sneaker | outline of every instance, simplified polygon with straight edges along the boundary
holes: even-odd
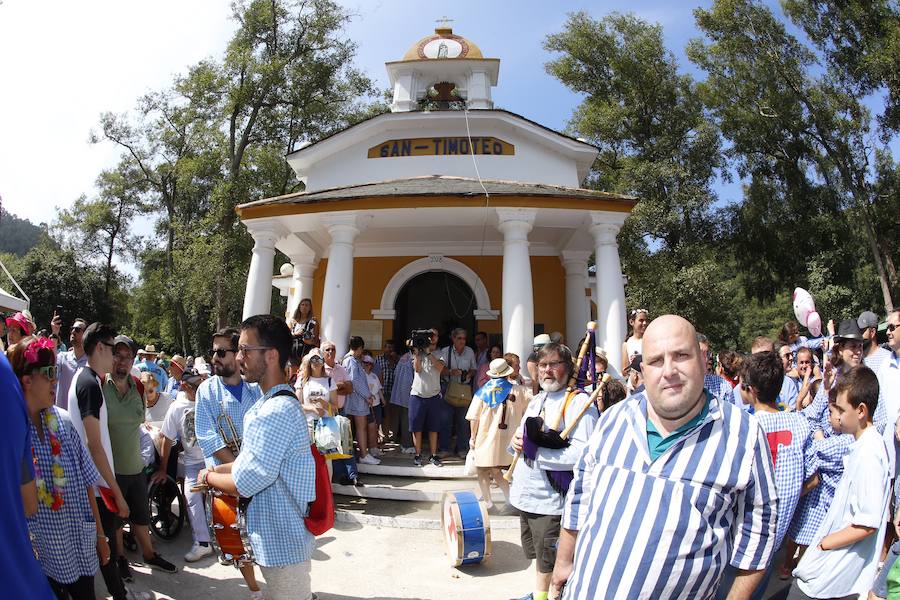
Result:
[[[362,464],[373,465],[377,465],[382,462],[377,458],[371,454],[368,454],[364,457],[358,459],[358,463]]]
[[[170,573],[176,573],[178,569],[175,565],[166,560],[157,553],[156,552],[152,558],[143,560],[145,564],[153,568]]]
[[[413,462],[416,467],[422,467],[423,465],[421,455],[415,454]]]
[[[153,600],[155,596],[149,592],[142,592],[129,589],[126,589],[126,600]]]
[[[195,542],[188,553],[186,553],[184,558],[186,562],[195,562],[211,554],[212,554],[212,548],[208,545],[204,546]]]
[[[381,449],[377,448],[370,448],[367,454],[376,458],[381,458],[384,454],[384,453]]]
[[[443,464],[440,458],[439,458],[435,455],[431,455],[429,459],[429,462],[436,467],[441,467],[444,465]]]
[[[250,591],[250,600],[264,600],[264,596],[262,590],[257,590],[259,591]]]
[[[128,583],[132,583],[134,579],[133,573],[130,568],[129,563],[126,557],[122,556],[117,558],[118,562],[118,568],[120,577],[124,582]]]
[[[410,454],[415,454],[415,449],[416,448],[412,447],[401,448],[401,453],[409,455]]]

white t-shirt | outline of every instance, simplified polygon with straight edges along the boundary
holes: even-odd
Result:
[[[379,395],[382,389],[381,383],[378,377],[374,372],[371,372],[366,375],[369,388],[370,394],[376,398],[376,404],[380,403],[380,397]]]
[[[799,589],[809,596],[820,598],[833,598],[860,594],[864,598],[874,583],[888,518],[890,490],[889,483],[890,478],[888,453],[883,439],[874,426],[869,426],[853,444],[850,453],[843,457],[844,470],[827,513],[815,536],[794,572]],[[825,551],[818,548],[821,538],[851,525],[875,528],[877,532],[849,546]]]
[[[423,398],[430,398],[439,395],[441,392],[440,374],[441,368],[434,365],[430,357],[423,353],[419,357],[421,368],[420,372],[415,372],[415,357],[413,357],[414,365],[414,371],[413,382],[411,388],[411,394]],[[444,358],[440,351],[436,351],[432,355],[446,365]]]
[[[166,417],[169,408],[173,402],[172,396],[164,392],[159,392],[156,404],[152,407],[147,406],[145,416],[145,421],[153,423],[162,423]]]
[[[186,395],[180,393],[178,398],[170,405],[162,424],[161,431],[166,438],[181,442],[184,449],[183,454],[185,464],[193,464],[204,463],[204,457],[202,449],[197,442],[195,427],[195,415],[196,403],[188,399]]]
[[[299,388],[302,394],[301,400],[307,403],[316,398],[322,398],[327,401],[330,397],[330,393],[336,389],[336,383],[328,377],[311,377],[308,381]],[[307,420],[310,424],[320,417],[316,413],[311,413],[304,411]]]

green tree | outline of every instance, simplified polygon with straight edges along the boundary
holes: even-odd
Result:
[[[569,124],[572,133],[586,138],[601,150],[587,184],[605,190],[636,195],[640,200],[619,237],[623,267],[628,276],[627,297],[630,305],[650,308],[654,313],[676,312],[690,319],[713,340],[722,343],[735,342],[737,335],[728,325],[735,288],[728,267],[730,257],[717,243],[719,225],[711,204],[717,199],[710,186],[723,165],[718,130],[706,115],[693,78],[680,72],[675,56],[664,46],[661,27],[648,23],[632,15],[612,14],[596,21],[585,13],[571,14],[562,32],[547,37],[544,47],[561,55],[547,64],[548,71],[573,90],[586,95]]]
[[[135,250],[139,240],[130,232],[130,223],[143,207],[140,200],[141,189],[133,183],[133,177],[128,177],[128,169],[120,164],[120,169],[103,171],[97,179],[96,185],[99,192],[96,198],[90,199],[84,196],[77,199],[71,208],[59,211],[55,229],[68,248],[86,260],[96,260],[102,265],[104,276],[103,291],[109,296],[118,273],[114,264],[114,258],[132,260],[135,256]]]
[[[707,39],[692,41],[688,48],[688,57],[709,75],[699,88],[730,146],[727,153],[735,160],[740,173],[752,180],[746,195],[745,225],[756,217],[755,233],[766,228],[765,196],[774,189],[785,201],[785,210],[793,216],[781,225],[787,234],[792,221],[811,213],[806,235],[835,236],[834,227],[818,233],[813,227],[815,223],[840,223],[843,230],[854,232],[860,224],[863,232],[854,239],[867,246],[886,310],[893,308],[893,287],[898,283],[890,252],[882,238],[882,228],[875,215],[878,198],[874,191],[875,170],[871,160],[876,151],[869,112],[844,82],[846,78],[829,64],[824,70],[816,52],[787,31],[785,25],[765,6],[752,0],[715,0],[710,10],[696,9],[697,24]],[[792,247],[783,236],[776,244],[757,248],[761,253],[775,247],[774,263],[782,247]],[[739,257],[752,260],[753,256],[739,252]],[[752,231],[744,238],[754,239]]]

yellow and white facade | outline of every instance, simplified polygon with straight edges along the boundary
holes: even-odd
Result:
[[[403,339],[409,333],[394,328],[426,327],[440,323],[412,323],[402,312],[409,309],[409,287],[428,273],[445,273],[456,285],[461,281],[470,301],[454,304],[448,320],[501,336],[505,350],[527,357],[535,331],[562,331],[575,344],[591,317],[591,298],[596,303],[601,339],[616,365],[626,328],[623,279],[615,237],[637,200],[580,187],[598,153],[593,146],[551,130],[514,113],[492,108],[491,91],[498,81],[499,60],[484,58],[478,46],[443,26],[411,47],[402,60],[386,64],[393,91],[392,110],[290,153],[286,159],[306,186],[304,192],[242,204],[237,210],[255,241],[247,282],[244,316],[269,312],[272,284],[288,296],[288,314],[303,297],[311,297],[321,324],[321,338],[333,340],[342,354],[351,335],[362,335],[371,347],[388,338]],[[292,259],[278,277],[273,277],[275,247]],[[589,290],[588,257],[596,252],[596,285]],[[420,298],[426,304],[436,297]]]

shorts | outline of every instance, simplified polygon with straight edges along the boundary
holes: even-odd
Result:
[[[375,423],[379,425],[383,424],[383,406],[379,403],[371,408],[368,418],[368,423]]]
[[[424,398],[414,395],[410,395],[409,412],[409,427],[411,432],[438,432],[442,430],[444,418],[443,401],[441,394],[436,395],[428,398]]]
[[[529,559],[537,559],[537,568],[539,573],[552,573],[556,559],[557,547],[561,524],[561,515],[544,515],[524,512],[520,512],[521,542],[525,556]]]
[[[132,475],[128,475],[116,474],[116,480],[120,488],[128,506],[130,514],[128,519],[132,524],[140,526],[148,526],[150,521],[149,510],[149,501],[147,476],[142,473]]]

